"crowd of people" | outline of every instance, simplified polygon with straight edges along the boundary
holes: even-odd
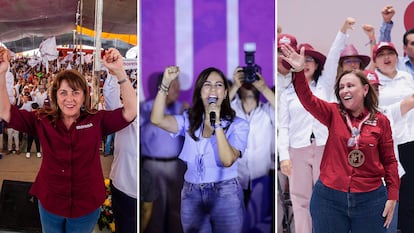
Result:
[[[137,186],[138,182],[137,167],[137,111],[138,105],[136,89],[130,76],[134,73],[125,69],[123,58],[117,49],[111,48],[105,51],[102,60],[106,70],[101,72],[100,78],[101,98],[96,105],[92,105],[92,66],[84,66],[82,70],[75,64],[58,67],[54,64],[49,64],[48,69],[40,64],[31,65],[29,59],[22,57],[11,57],[11,52],[1,46],[0,51],[0,87],[1,91],[0,104],[0,116],[8,143],[2,147],[10,154],[26,151],[26,157],[30,158],[33,140],[36,145],[36,156],[42,159],[42,164],[29,193],[36,198],[39,209],[42,232],[78,232],[91,233],[95,227],[106,195],[100,157],[104,152],[104,138],[109,135],[114,135],[113,147],[109,153],[114,155],[110,173],[112,202],[114,216],[118,232],[137,232]],[[21,148],[22,138],[27,138],[27,148]]]
[[[413,120],[414,112],[410,111],[413,107],[414,81],[414,29],[409,29],[402,37],[404,54],[400,55],[391,40],[392,21],[395,11],[392,5],[387,5],[381,10],[383,20],[377,41],[374,26],[365,24],[361,27],[368,38],[371,54],[360,54],[354,45],[347,43],[347,39],[357,20],[349,16],[340,28],[326,56],[305,42],[299,45],[295,36],[278,31],[278,74],[277,78],[278,124],[277,133],[278,141],[278,156],[280,167],[278,182],[289,182],[284,191],[290,194],[293,215],[280,214],[278,220],[278,232],[288,228],[290,232],[302,233],[353,232],[411,232],[414,227],[412,219],[413,213],[413,203],[410,199],[414,191],[411,185],[414,162],[412,158],[414,135]],[[293,221],[284,221],[288,216]],[[289,208],[280,208],[282,212]]]

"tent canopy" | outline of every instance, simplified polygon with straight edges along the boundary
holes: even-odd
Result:
[[[7,45],[7,42],[11,42],[26,38],[42,37],[57,36],[71,33],[76,27],[77,12],[81,2],[83,3],[82,12],[82,26],[93,30],[95,18],[95,0],[84,0],[80,1],[72,0],[0,0],[0,9],[2,9],[2,14],[0,14],[0,41]],[[136,35],[137,31],[137,0],[103,0],[103,12],[102,31],[105,32],[119,34],[129,34]]]

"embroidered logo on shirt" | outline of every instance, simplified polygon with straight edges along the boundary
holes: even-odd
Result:
[[[93,125],[94,124],[90,123],[85,125],[80,125],[76,126],[76,129],[83,129],[92,127]]]
[[[375,120],[368,120],[363,123],[365,124],[375,126],[377,125],[377,119],[373,119]]]

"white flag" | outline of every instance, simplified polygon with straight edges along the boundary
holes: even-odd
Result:
[[[49,61],[54,60],[58,58],[58,52],[56,44],[56,38],[54,37],[50,37],[42,42],[39,46],[39,50],[42,58],[47,60]]]

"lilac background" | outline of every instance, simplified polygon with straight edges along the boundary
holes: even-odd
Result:
[[[169,0],[141,0],[141,13],[142,69],[142,82],[144,93],[146,99],[153,97],[156,90],[153,76],[154,72],[162,72],[166,66],[175,64],[175,17],[174,13],[175,1]],[[193,85],[198,74],[204,69],[211,66],[217,67],[227,74],[227,55],[226,48],[227,44],[226,27],[226,0],[193,0],[193,59],[194,74],[193,81]],[[275,40],[275,4],[274,0],[241,0],[239,4],[239,61],[240,65],[244,65],[244,60],[243,43],[248,42],[256,42],[256,63],[262,67],[262,73],[268,85],[272,87],[275,74],[274,71],[273,45]],[[181,92],[180,99],[191,102],[192,90],[193,89]]]

